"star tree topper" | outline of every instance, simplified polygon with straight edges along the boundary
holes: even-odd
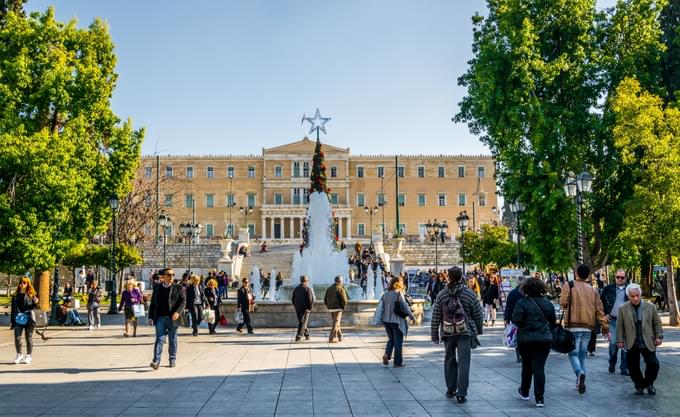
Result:
[[[330,118],[326,118],[322,117],[318,108],[317,107],[314,117],[308,117],[304,115],[302,119],[303,124],[306,121],[310,123],[311,127],[309,132],[310,134],[316,130],[317,130],[317,137],[319,130],[326,134],[327,134],[325,126],[326,123],[332,119]]]

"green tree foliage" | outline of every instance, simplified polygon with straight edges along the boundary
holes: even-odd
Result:
[[[612,104],[616,117],[616,124],[613,131],[616,145],[622,156],[622,163],[630,167],[636,179],[633,196],[627,204],[626,226],[654,249],[658,253],[664,254],[667,259],[667,265],[672,276],[672,255],[680,250],[680,180],[680,110],[673,107],[664,107],[663,98],[654,95],[644,91],[635,79],[626,79],[620,84]],[[671,315],[671,324],[677,324],[679,319],[672,277],[668,281],[669,304]]]
[[[0,271],[22,272],[31,268],[42,270],[52,267],[77,244],[104,230],[111,216],[107,198],[113,191],[122,196],[127,194],[139,160],[143,130],[134,130],[130,120],[122,123],[110,108],[110,100],[116,82],[114,46],[105,23],[97,19],[86,29],[78,29],[75,21],[64,23],[55,21],[54,10],[50,8],[44,13],[34,13],[27,17],[9,10],[0,29],[0,233]]]
[[[327,184],[326,168],[324,160],[324,153],[320,142],[317,138],[317,140],[313,157],[313,161],[312,172],[310,177],[311,181],[310,194],[313,192],[317,192],[328,193],[329,191]]]
[[[469,231],[465,232],[463,244],[461,246],[461,256],[465,257],[466,262],[475,263],[479,263],[483,270],[485,265],[492,264],[501,267],[516,263],[517,255],[517,245],[509,240],[508,235],[508,229],[503,226],[495,226],[487,224],[483,224],[479,233]]]
[[[598,13],[595,0],[488,0],[488,16],[474,16],[473,56],[468,72],[459,79],[459,84],[468,88],[455,121],[466,122],[473,133],[478,134],[496,159],[498,183],[506,199],[519,199],[527,205],[522,219],[526,246],[537,266],[543,269],[563,270],[574,264],[576,257],[576,212],[574,204],[562,190],[568,171],[579,173],[587,168],[596,178],[593,191],[584,202],[585,262],[600,266],[606,264],[610,246],[623,226],[623,203],[632,187],[631,178],[619,169],[618,160],[611,136],[611,113],[607,105],[609,95],[624,76],[632,74],[653,84],[657,78],[653,73],[661,50],[658,18],[660,1],[640,0],[619,1],[616,9]]]
[[[680,1],[676,0],[670,0],[668,4],[661,13],[661,24],[663,31],[662,39],[666,49],[663,59],[663,67],[662,72],[666,93],[664,97],[666,103],[675,102],[678,98],[678,91],[680,91]]]
[[[76,268],[83,265],[90,266],[100,266],[108,268],[110,264],[111,248],[109,245],[103,245],[90,244],[86,245],[78,245],[71,249],[71,252],[63,259],[62,264],[71,268]],[[121,271],[125,268],[136,265],[141,265],[143,261],[142,256],[136,248],[128,245],[120,244],[116,244],[116,255],[114,267],[116,271]]]

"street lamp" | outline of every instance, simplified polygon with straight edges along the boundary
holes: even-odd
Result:
[[[377,213],[378,209],[377,205],[371,208],[370,208],[366,206],[364,208],[364,212],[370,216],[370,227],[369,231],[370,237],[370,245],[372,248],[373,244],[373,215]]]
[[[442,224],[438,223],[436,218],[433,223],[428,219],[426,226],[426,231],[429,237],[430,237],[430,241],[435,243],[435,273],[438,269],[438,243],[440,239],[444,242],[448,226],[445,220]]]
[[[513,214],[515,214],[516,220],[515,225],[516,229],[517,247],[517,264],[518,268],[521,264],[520,255],[520,218],[521,214],[525,209],[525,204],[515,199],[510,205],[510,209]]]
[[[386,238],[385,231],[385,206],[386,204],[384,190],[384,171],[383,173],[380,177],[381,181],[381,199],[379,202],[379,206],[381,207],[382,221],[381,230],[382,228],[382,237],[384,242]]]
[[[163,229],[163,268],[166,268],[166,254],[167,232],[167,228],[172,227],[172,222],[170,216],[166,214],[164,210],[162,210],[158,218],[159,224]]]
[[[249,214],[253,212],[253,206],[248,206],[246,207],[241,207],[240,206],[239,211],[243,216],[244,214],[244,223],[246,227],[247,230],[248,228],[247,218],[248,214]]]
[[[119,199],[116,193],[114,191],[109,198],[109,204],[113,214],[112,221],[112,241],[110,262],[109,266],[110,286],[110,306],[108,314],[118,314],[117,305],[117,293],[116,288],[115,265],[116,250],[117,228],[117,214],[119,207]]]
[[[229,208],[229,224],[227,229],[227,233],[226,238],[232,238],[233,229],[232,216],[232,208],[236,204],[233,198],[232,188],[233,178],[233,172],[229,172],[229,192],[227,204]]]
[[[564,187],[565,193],[568,197],[576,199],[577,219],[578,247],[578,262],[583,263],[583,249],[582,218],[582,194],[591,191],[592,185],[594,178],[591,174],[586,171],[583,172],[577,176],[572,172],[570,171],[567,175],[566,181]]]
[[[467,215],[466,211],[461,211],[457,217],[456,220],[460,229],[461,233],[461,242],[462,272],[465,276],[465,269],[464,246],[464,233],[468,225],[469,220],[469,216]]]
[[[191,276],[191,266],[192,244],[194,239],[198,237],[201,231],[203,226],[196,222],[195,209],[195,201],[192,197],[191,201],[192,209],[192,223],[183,223],[179,225],[180,233],[183,237],[188,238],[189,249],[188,258],[188,272]]]

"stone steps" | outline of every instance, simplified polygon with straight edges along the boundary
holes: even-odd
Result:
[[[281,272],[285,281],[288,281],[292,272],[292,263],[295,252],[300,249],[298,245],[269,245],[266,253],[259,253],[259,246],[253,244],[250,256],[244,258],[241,270],[241,276],[245,276],[250,273],[255,265],[266,273],[270,273],[273,268],[277,272]]]

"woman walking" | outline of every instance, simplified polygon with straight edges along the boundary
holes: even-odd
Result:
[[[237,293],[237,305],[236,310],[241,312],[243,316],[243,322],[239,323],[236,329],[241,334],[243,326],[246,326],[249,334],[253,334],[254,333],[251,321],[250,312],[254,310],[254,297],[252,293],[252,289],[250,287],[248,278],[243,278],[242,284]]]
[[[499,290],[497,278],[495,276],[491,276],[484,290],[482,298],[484,306],[485,315],[484,320],[484,326],[488,325],[488,320],[492,321],[490,325],[493,327],[496,319],[496,303],[499,297]]]
[[[220,318],[220,310],[219,305],[221,304],[221,300],[219,294],[217,281],[214,277],[208,280],[206,288],[204,292],[205,298],[207,301],[207,306],[214,311],[215,320],[211,323],[208,322],[209,334],[216,334],[216,325]]]
[[[192,328],[192,336],[198,336],[198,327],[202,319],[202,310],[204,302],[203,293],[200,287],[201,278],[196,275],[191,275],[188,286],[186,290],[186,305],[191,316]]]
[[[394,353],[394,367],[399,368],[404,366],[402,352],[404,337],[407,335],[408,329],[407,317],[415,322],[415,317],[411,311],[403,293],[404,285],[401,277],[393,277],[390,281],[386,292],[384,292],[381,300],[382,304],[382,310],[380,317],[385,329],[388,338],[382,360],[383,364],[387,366]]]
[[[546,287],[540,278],[528,278],[522,284],[521,291],[525,298],[520,299],[515,306],[512,315],[512,321],[518,328],[517,340],[519,353],[522,359],[521,385],[518,391],[520,399],[528,401],[532,377],[534,381],[534,391],[536,407],[544,407],[545,375],[544,369],[549,353],[552,340],[552,330],[555,326],[556,317],[552,303],[545,298]]]
[[[137,318],[135,315],[135,308],[141,308],[136,306],[143,306],[143,296],[141,292],[137,287],[134,279],[131,278],[125,282],[125,289],[121,295],[121,300],[118,307],[118,311],[124,310],[125,318],[125,329],[124,336],[127,337],[130,335],[130,326],[133,330],[132,337],[136,337],[137,325]]]
[[[99,329],[101,327],[100,316],[100,312],[99,312],[102,295],[101,289],[98,288],[98,283],[96,280],[91,282],[87,295],[87,302],[88,318],[89,330],[93,330],[95,326]]]
[[[31,314],[32,310],[38,308],[37,304],[39,300],[36,296],[36,292],[31,283],[29,277],[22,277],[12,298],[11,309],[11,327],[14,331],[15,346],[16,352],[15,364],[23,363],[29,365],[32,361],[32,353],[33,347],[32,336],[35,325]],[[22,332],[26,341],[26,355],[22,355]]]

